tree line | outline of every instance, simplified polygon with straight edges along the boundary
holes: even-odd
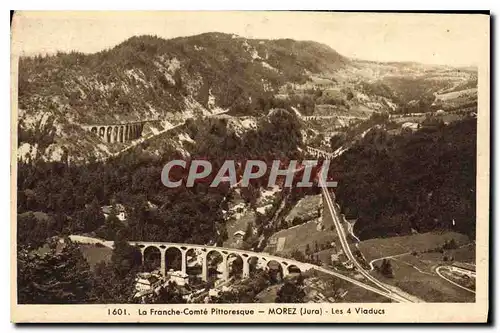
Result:
[[[422,129],[414,133],[405,133],[392,137],[382,130],[372,130],[358,143],[336,160],[333,167],[339,183],[336,192],[337,199],[348,218],[358,218],[353,231],[362,239],[410,234],[412,229],[418,232],[437,230],[454,230],[475,237],[476,181],[476,120],[472,118],[442,126]]]

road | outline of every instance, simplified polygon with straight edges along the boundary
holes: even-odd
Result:
[[[449,266],[438,266],[437,268],[436,266],[435,272],[442,278],[454,285],[460,288],[468,291],[475,294],[476,293],[475,291],[465,287],[449,279],[440,273],[440,269],[448,269],[449,271]]]
[[[394,301],[401,303],[411,303],[411,301],[396,294],[389,290],[387,291],[383,291],[379,289],[354,279],[342,274],[336,272],[332,270],[327,269],[320,266],[313,265],[316,270],[320,271],[333,276],[340,278],[360,287],[378,294],[386,297]]]
[[[361,242],[361,240],[354,234],[353,227],[354,223],[351,223],[347,222],[348,230],[349,234],[352,234],[350,235],[358,241],[356,242]]]
[[[353,264],[356,268],[358,272],[364,276],[367,280],[371,282],[379,288],[384,292],[390,294],[392,299],[398,300],[400,302],[414,302],[400,295],[399,295],[367,272],[356,259],[350,248],[346,238],[346,235],[340,221],[339,215],[335,208],[331,195],[327,187],[323,185],[323,181],[320,177],[319,184],[322,189],[324,198],[327,205],[329,211],[334,222],[341,245],[344,252],[348,258]]]
[[[374,270],[373,262],[379,261],[385,259],[390,259],[405,255],[411,254],[411,252],[406,252],[404,253],[393,255],[387,256],[375,259],[374,259],[369,262],[371,272],[373,270]]]

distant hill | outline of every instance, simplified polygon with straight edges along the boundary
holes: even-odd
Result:
[[[471,72],[457,70],[443,66],[433,66],[411,63],[381,63],[353,60],[341,55],[327,45],[311,41],[247,39],[236,35],[213,32],[199,35],[166,40],[155,36],[135,36],[110,49],[93,54],[73,52],[48,56],[22,57],[19,62],[19,157],[41,158],[48,160],[63,160],[69,155],[74,161],[87,160],[93,157],[103,158],[125,147],[125,145],[104,143],[94,134],[84,131],[80,125],[121,123],[143,120],[161,120],[157,127],[151,131],[160,131],[195,115],[209,115],[224,109],[235,115],[263,115],[272,107],[296,106],[303,114],[312,113],[315,105],[331,105],[343,113],[396,112],[422,95],[422,105],[428,106],[433,102],[434,92],[463,86],[470,89]]]
[[[71,53],[59,53],[54,56],[21,58],[19,64],[20,145],[24,143],[31,144],[25,150],[33,150],[33,146],[51,159],[60,159],[61,151],[54,155],[51,143],[67,148],[74,155],[95,149],[101,152],[107,147],[98,147],[98,137],[92,137],[75,125],[117,123],[150,119],[159,119],[165,122],[174,123],[193,114],[208,114],[215,109],[230,109],[262,96],[271,96],[286,82],[305,82],[311,73],[320,73],[332,71],[347,64],[349,60],[327,46],[320,43],[287,39],[277,40],[251,40],[234,35],[218,33],[208,33],[200,35],[167,40],[152,36],[133,37],[111,49],[93,54]],[[41,136],[46,139],[45,145],[40,146]],[[78,147],[74,147],[77,137],[81,142]]]
[[[221,33],[207,33],[201,35],[167,40],[151,36],[133,37],[111,49],[88,55],[80,53],[59,54],[47,57],[21,58],[19,66],[20,71],[19,86],[19,105],[21,109],[43,111],[59,111],[75,122],[106,122],[148,119],[166,117],[168,112],[182,112],[196,103],[207,109],[213,106],[224,108],[230,107],[239,100],[262,95],[267,91],[272,92],[286,82],[304,82],[308,72],[317,73],[332,70],[348,62],[347,58],[343,57],[327,46],[314,42],[302,42],[289,39],[279,40],[252,40]],[[211,95],[214,100],[213,105],[208,102]]]

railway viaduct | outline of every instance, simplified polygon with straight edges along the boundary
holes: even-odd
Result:
[[[161,272],[165,277],[166,271],[166,262],[165,258],[167,250],[174,248],[180,251],[182,257],[181,262],[181,271],[186,274],[187,264],[187,254],[189,250],[194,250],[201,256],[202,270],[202,280],[207,282],[208,276],[208,258],[211,253],[218,253],[222,258],[222,280],[228,280],[230,268],[228,259],[233,256],[241,258],[243,263],[242,272],[243,277],[249,277],[250,273],[250,260],[253,258],[257,259],[258,263],[267,268],[271,261],[280,266],[284,278],[290,273],[290,268],[304,272],[312,267],[310,264],[299,262],[292,259],[288,259],[267,254],[237,249],[189,244],[181,244],[173,243],[133,241],[129,243],[139,247],[141,251],[143,259],[145,252],[148,248],[153,247],[159,250],[161,254]]]
[[[124,123],[106,124],[90,124],[82,125],[82,128],[93,133],[103,140],[104,142],[109,143],[122,142],[120,143],[131,141],[140,138],[142,134],[145,123],[158,123],[158,120],[147,120],[145,121],[141,121]]]
[[[161,266],[160,271],[163,276],[166,276],[166,251],[173,248],[181,252],[181,272],[186,273],[188,261],[188,251],[194,250],[197,257],[201,257],[202,275],[201,277],[203,281],[208,281],[208,258],[211,253],[218,253],[222,258],[222,280],[228,280],[230,268],[228,259],[231,257],[240,257],[243,263],[242,272],[243,277],[248,277],[250,274],[250,259],[255,258],[260,265],[268,269],[271,262],[280,267],[284,278],[289,274],[291,268],[304,272],[314,267],[313,265],[286,258],[279,257],[264,253],[235,249],[212,246],[179,243],[157,242],[131,241],[128,244],[138,247],[141,251],[143,263],[145,256],[145,252],[149,249],[159,250],[161,257]],[[93,244],[100,244],[109,248],[113,248],[114,241],[107,241],[90,237],[76,235],[72,235],[68,237],[76,243]]]
[[[316,157],[317,158],[332,159],[334,158],[334,154],[323,151],[309,146],[307,146],[306,149],[308,153]]]

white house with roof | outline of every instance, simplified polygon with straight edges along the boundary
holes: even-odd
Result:
[[[245,232],[241,230],[236,230],[238,231],[234,232],[234,237],[238,243],[242,241],[246,233]]]
[[[113,210],[113,208],[115,212],[117,217],[121,222],[126,221],[127,217],[127,215],[125,207],[121,204],[117,204],[113,205],[103,206],[101,208],[102,212],[106,219],[109,217]]]
[[[172,269],[170,269],[168,273],[168,281],[166,282],[174,282],[179,286],[185,286],[188,282],[189,275],[180,271],[175,271]]]
[[[159,280],[160,280],[158,276],[154,274],[146,272],[142,272],[144,273],[138,273],[135,280],[135,289],[139,292],[150,291],[158,284]]]
[[[410,122],[406,122],[402,124],[401,128],[404,130],[408,130],[415,131],[419,129],[420,125],[418,123]]]

